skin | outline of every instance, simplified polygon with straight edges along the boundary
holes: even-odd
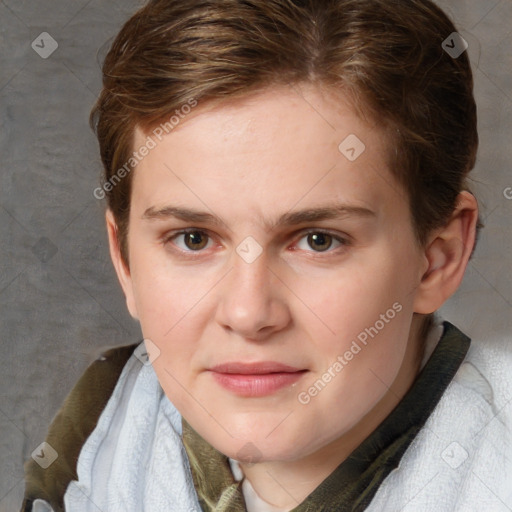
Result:
[[[217,106],[198,106],[139,163],[134,172],[128,236],[129,268],[121,258],[113,215],[106,212],[112,257],[132,315],[140,321],[142,332],[161,352],[152,364],[165,393],[195,430],[218,451],[242,462],[242,469],[258,494],[272,504],[289,510],[305,499],[386,417],[410,387],[419,370],[418,332],[420,315],[435,311],[459,287],[473,246],[477,212],[476,199],[467,192],[461,193],[450,223],[430,236],[426,247],[419,247],[414,236],[407,197],[386,166],[387,142],[380,127],[358,117],[343,94],[304,84],[273,89]],[[219,385],[208,369],[217,364],[234,361],[276,361],[307,370],[296,383],[264,397],[241,397]],[[299,402],[298,394],[309,389],[365,329],[371,326],[397,302],[402,308],[307,405]],[[370,214],[347,213],[334,219],[304,221],[297,225],[268,225],[289,211],[330,206],[336,202],[369,210]],[[220,223],[179,220],[165,213],[167,206],[185,207],[218,216]],[[349,161],[337,147],[350,134],[356,134],[367,149],[354,161]],[[263,252],[249,264],[235,249],[250,235]],[[334,235],[315,242],[304,229]],[[134,148],[143,144],[148,134],[136,130]],[[176,232],[188,228],[202,231],[192,239]]]

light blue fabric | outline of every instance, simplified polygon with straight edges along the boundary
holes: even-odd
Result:
[[[79,481],[70,483],[64,497],[66,510],[72,512],[135,512],[145,511],[188,512],[200,512],[186,453],[181,440],[181,416],[164,394],[151,364],[144,365],[133,355],[125,366],[112,395],[98,422],[97,426],[85,443],[79,456],[77,470]]]
[[[512,508],[512,428],[510,414],[500,418],[494,402],[492,389],[488,381],[472,362],[474,351],[472,347],[466,358],[438,405],[403,457],[399,467],[387,476],[366,512],[399,511],[408,512],[510,512]]]

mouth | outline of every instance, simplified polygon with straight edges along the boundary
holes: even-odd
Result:
[[[300,380],[308,370],[294,367],[280,363],[269,361],[255,363],[246,363],[236,362],[221,364],[209,369],[215,381],[224,388],[240,396],[251,397],[267,396],[293,384]]]

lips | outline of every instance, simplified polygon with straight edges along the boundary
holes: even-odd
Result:
[[[257,375],[273,373],[289,373],[301,371],[301,369],[286,365],[281,363],[269,361],[263,361],[265,362],[253,363],[232,362],[218,365],[211,368],[211,371],[228,374],[232,374]]]
[[[231,362],[218,365],[211,368],[210,371],[215,381],[225,389],[240,396],[251,397],[260,397],[272,394],[283,388],[290,386],[300,380],[307,370],[294,367],[280,363],[271,361],[263,361],[265,362],[253,363]]]

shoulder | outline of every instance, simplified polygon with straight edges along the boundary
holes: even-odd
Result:
[[[25,464],[25,493],[22,512],[31,511],[33,502],[39,498],[50,504],[55,512],[63,510],[63,496],[70,481],[77,478],[76,465],[81,448],[95,427],[102,412],[112,394],[123,368],[139,343],[133,345],[114,347],[106,351],[87,368],[68,395],[51,423],[45,441],[57,452],[57,459],[45,470],[31,458]]]
[[[482,352],[488,352],[485,344],[476,342],[472,344],[463,361],[428,420],[404,455],[398,468],[390,473],[369,510],[400,509],[405,512],[448,508],[457,512],[479,508],[486,510],[502,510],[503,504],[512,507],[512,441],[512,408],[509,395],[502,396],[512,370],[512,360],[508,354],[487,354],[482,358]]]

